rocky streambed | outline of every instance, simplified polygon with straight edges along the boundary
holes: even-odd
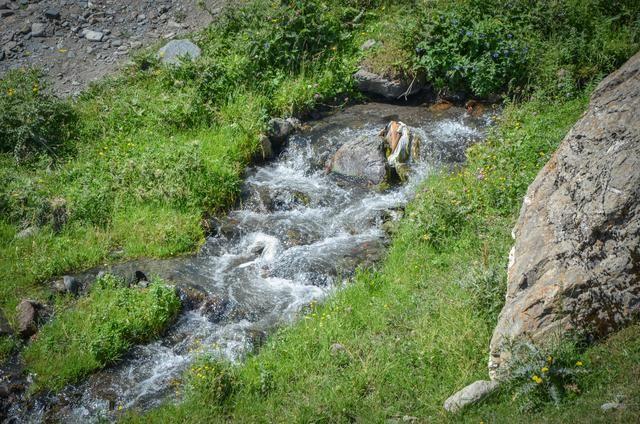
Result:
[[[473,115],[463,108],[449,107],[403,106],[372,103],[356,106],[312,123],[303,131],[293,136],[275,159],[247,171],[242,204],[225,218],[214,223],[215,232],[196,256],[164,260],[145,260],[116,265],[105,271],[131,276],[137,271],[161,277],[179,287],[185,310],[161,340],[134,348],[119,364],[96,373],[77,386],[70,386],[59,393],[21,400],[10,407],[9,422],[95,422],[105,418],[114,419],[120,411],[128,409],[145,410],[163,402],[180,400],[174,390],[183,372],[199,355],[210,354],[238,362],[257,348],[273,328],[294,321],[311,302],[320,301],[343,284],[358,266],[371,264],[383,257],[388,239],[387,224],[400,218],[404,207],[427,175],[440,167],[464,161],[464,151],[469,144],[481,139],[490,120],[488,114]],[[366,179],[340,175],[327,170],[339,149],[356,139],[377,140],[381,131],[391,120],[400,120],[407,124],[421,141],[402,183],[374,184]],[[77,277],[88,284],[98,274],[96,270]]]

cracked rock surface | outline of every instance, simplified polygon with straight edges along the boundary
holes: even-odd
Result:
[[[567,135],[554,155],[541,171],[528,190],[514,232],[515,244],[510,256],[507,297],[491,342],[489,367],[492,378],[501,378],[510,357],[505,341],[523,338],[542,344],[554,333],[564,334],[573,330],[585,331],[593,337],[605,337],[640,314],[640,52],[621,68],[603,80],[592,95],[588,110]]]

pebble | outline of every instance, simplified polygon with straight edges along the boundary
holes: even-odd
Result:
[[[52,19],[56,20],[60,19],[60,12],[59,10],[54,8],[50,8],[50,9],[45,10],[44,14],[48,19]]]
[[[31,36],[34,37],[45,37],[45,25],[41,23],[33,23],[31,26]]]
[[[89,41],[96,42],[100,42],[104,39],[104,34],[101,32],[89,30],[84,31],[84,37]]]

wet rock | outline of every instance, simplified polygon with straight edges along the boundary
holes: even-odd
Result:
[[[192,286],[181,286],[176,289],[179,298],[180,298],[182,305],[185,310],[193,310],[198,308],[206,301],[208,297],[208,293],[203,289],[198,287]]]
[[[398,99],[410,96],[418,92],[424,88],[424,83],[418,79],[414,80],[406,80],[402,78],[390,78],[373,73],[363,68],[361,68],[354,76],[358,85],[358,89],[363,92],[379,95],[389,99]]]
[[[509,340],[524,338],[540,343],[573,330],[584,331],[594,337],[603,337],[624,325],[640,314],[640,171],[640,52],[621,68],[602,81],[592,95],[588,110],[567,135],[554,155],[541,171],[529,188],[513,233],[515,241],[509,260],[507,297],[491,341],[490,372],[493,378],[505,377],[511,355],[507,347]]]
[[[465,407],[479,402],[495,391],[498,387],[499,383],[495,381],[485,381],[479,380],[464,388],[447,399],[444,403],[444,409],[451,413],[455,413],[461,410]]]
[[[13,334],[13,331],[2,309],[0,309],[0,336],[8,336]]]
[[[377,137],[363,137],[350,140],[341,146],[330,161],[328,167],[331,172],[350,177],[353,177],[365,180],[372,184],[376,185],[386,181],[388,176],[387,160],[385,155],[383,139]]]
[[[271,141],[273,146],[277,149],[281,148],[283,144],[293,133],[301,128],[301,122],[295,118],[272,118],[268,124],[268,136]]]
[[[64,288],[66,292],[74,295],[78,295],[80,290],[81,286],[80,282],[74,277],[72,276],[67,275],[63,276],[63,282]]]
[[[45,31],[46,28],[44,24],[40,23],[33,23],[31,26],[31,36],[34,37],[44,37],[46,36]]]
[[[18,332],[23,339],[27,339],[37,332],[38,311],[40,308],[39,304],[30,300],[22,300],[16,308]]]
[[[142,282],[148,282],[149,280],[144,272],[140,271],[141,270],[136,270],[134,274],[134,281],[136,284]]]
[[[191,41],[186,39],[180,40],[173,40],[169,42],[158,51],[158,56],[163,64],[177,65],[180,64],[181,58],[185,57],[194,60],[200,57],[201,53],[201,49]]]
[[[264,160],[271,159],[274,154],[272,145],[270,139],[265,135],[261,136],[259,141],[260,149],[257,153],[256,159],[260,160]]]
[[[102,32],[90,30],[84,30],[83,33],[85,38],[89,41],[96,42],[100,42],[104,39],[104,34]]]
[[[210,295],[203,303],[200,308],[200,312],[210,321],[214,323],[220,322],[224,317],[229,307],[230,303],[227,299],[212,295]]]

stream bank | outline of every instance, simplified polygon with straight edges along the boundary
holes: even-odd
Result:
[[[156,342],[133,349],[120,364],[95,373],[82,384],[68,388],[57,394],[37,398],[14,405],[9,415],[22,420],[84,422],[102,417],[113,418],[122,410],[145,410],[175,398],[174,388],[182,373],[195,358],[206,353],[238,362],[254,351],[274,328],[293,321],[310,303],[320,301],[346,281],[358,266],[370,266],[384,256],[388,237],[383,228],[384,223],[400,217],[404,206],[412,197],[425,177],[440,167],[462,163],[466,147],[484,136],[484,129],[489,122],[487,116],[473,117],[463,108],[436,108],[369,103],[352,107],[311,124],[309,130],[293,136],[278,158],[269,163],[248,169],[244,186],[242,205],[221,222],[215,235],[209,238],[198,255],[184,258],[136,261],[110,267],[107,271],[125,276],[141,269],[145,274],[158,276],[180,287],[189,305],[164,338]],[[359,137],[375,137],[390,120],[401,120],[414,129],[421,139],[420,159],[413,164],[407,182],[382,189],[325,173],[325,163],[344,143]],[[79,277],[90,281],[97,271]]]

